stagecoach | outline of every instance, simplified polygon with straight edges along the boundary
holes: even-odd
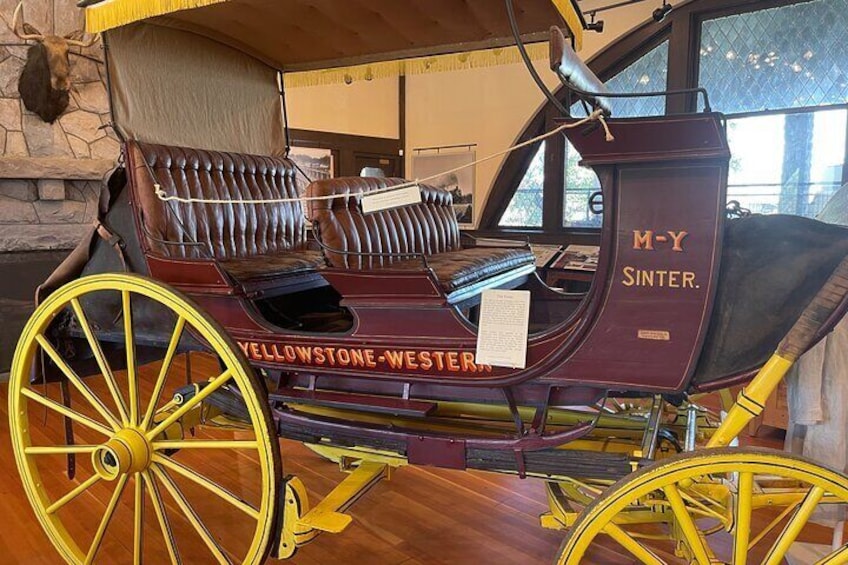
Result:
[[[9,412],[15,458],[28,499],[57,552],[67,561],[249,563],[292,557],[321,533],[341,533],[352,520],[346,509],[378,481],[407,465],[486,470],[544,482],[550,507],[540,525],[564,532],[556,563],[782,563],[795,543],[841,535],[817,524],[818,514],[843,510],[848,498],[847,476],[785,452],[732,446],[798,357],[833,329],[848,306],[848,233],[842,228],[798,217],[729,214],[725,203],[729,154],[723,119],[699,91],[667,95],[699,96],[703,112],[617,120],[614,98],[575,54],[586,24],[575,2],[543,0],[503,1],[108,0],[84,2],[89,33],[103,33],[115,130],[124,142],[121,166],[110,176],[92,232],[37,292],[38,307],[21,334],[10,375]],[[559,101],[583,103],[586,117],[562,116],[547,136],[565,134],[601,181],[604,206],[600,264],[589,291],[577,295],[549,287],[538,276],[532,252],[521,242],[486,243],[459,232],[449,193],[419,180],[361,177],[317,180],[300,190],[302,174],[287,157],[281,73],[358,65],[374,68],[403,59],[507,46],[514,31],[551,34],[551,67],[564,81]],[[521,292],[530,299],[526,360],[520,363],[481,362],[476,346],[487,301]],[[348,472],[325,499],[310,503],[301,479],[285,472],[279,437],[300,441]],[[742,389],[721,416],[698,404],[702,393]],[[839,544],[820,563],[848,563],[848,546]]]

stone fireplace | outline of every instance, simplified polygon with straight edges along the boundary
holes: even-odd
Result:
[[[108,123],[110,119],[101,44],[84,50],[73,48],[70,57],[72,87],[69,108],[52,124],[46,123],[25,108],[19,96],[17,83],[29,47],[11,31],[12,15],[18,0],[0,0],[0,252],[51,250],[73,248],[96,216],[98,199],[104,177],[115,165],[119,152],[119,144]],[[45,34],[64,35],[83,27],[83,14],[70,0],[25,0],[25,20]]]
[[[119,145],[113,132],[106,125],[110,120],[102,48],[99,43],[83,52],[74,47],[70,59],[72,88],[68,109],[51,125],[25,109],[18,92],[18,81],[30,44],[22,41],[11,30],[12,16],[18,0],[0,0],[0,321],[0,381],[10,365],[14,346],[21,329],[32,311],[34,290],[71,249],[77,245],[96,215],[103,178],[115,165],[119,152]],[[44,34],[64,35],[82,27],[83,16],[73,0],[25,0],[25,20]]]

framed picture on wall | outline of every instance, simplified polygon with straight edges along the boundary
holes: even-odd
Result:
[[[292,146],[289,153],[288,157],[301,169],[296,176],[299,190],[302,192],[310,181],[314,181],[331,178],[335,177],[334,160],[332,149]],[[309,177],[304,179],[304,174]]]
[[[461,228],[474,228],[475,167],[470,165],[475,161],[476,153],[473,149],[458,151],[447,151],[440,149],[428,149],[426,150],[415,150],[412,160],[412,178],[419,179],[424,179],[434,176],[436,177],[424,183],[447,190],[453,194],[453,208]],[[459,167],[465,167],[457,171],[449,172]]]

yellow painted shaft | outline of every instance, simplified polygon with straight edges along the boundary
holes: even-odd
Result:
[[[326,532],[339,533],[347,527],[352,520],[350,516],[341,512],[351,505],[368,490],[388,474],[388,464],[364,461],[299,521],[299,525]]]
[[[731,409],[727,417],[708,442],[707,447],[721,447],[728,446],[733,439],[743,430],[752,419],[761,413],[768,399],[793,364],[793,361],[784,358],[777,354],[773,354],[751,382],[740,392],[736,403]]]

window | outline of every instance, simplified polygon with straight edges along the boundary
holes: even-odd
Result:
[[[704,21],[702,25],[699,64],[699,83],[708,89],[714,109],[728,114],[735,113],[847,103],[848,99],[848,0],[817,0],[809,2]]]
[[[848,120],[848,109],[838,109],[786,114],[781,113],[750,116],[728,120],[728,139],[732,154],[728,183],[728,199],[737,201],[744,207],[756,213],[779,213],[815,217],[842,183]]]
[[[590,195],[601,188],[599,180],[592,170],[578,165],[580,158],[579,154],[571,144],[566,141],[565,151],[566,155],[564,182],[563,226],[574,228],[601,228],[602,216],[591,212],[589,202]],[[648,92],[665,90],[667,86],[668,51],[669,41],[665,40],[605,83],[611,92]],[[665,97],[659,97],[612,99],[613,117],[629,117],[649,115],[661,115],[665,113]]]
[[[543,216],[544,160],[546,145],[543,141],[530,163],[524,176],[501,219],[499,225],[511,227],[541,227]]]
[[[848,87],[848,0],[816,0],[809,2],[708,20],[702,23],[699,62],[699,83],[708,89],[715,109],[728,114],[728,139],[732,155],[729,175],[728,198],[757,213],[781,213],[815,217],[842,183],[846,146]]]
[[[845,163],[848,152],[848,0],[776,0],[767,3],[744,0],[695,0],[677,4],[663,23],[649,21],[621,39],[590,64],[612,92],[644,92],[665,90],[671,85],[691,88],[700,86],[708,89],[712,108],[726,116],[731,157],[727,197],[758,213],[781,213],[815,217],[838,188],[848,180],[848,170]],[[590,212],[588,204],[591,194],[599,189],[599,181],[591,170],[579,167],[580,156],[566,140],[551,137],[546,145],[520,157],[529,164],[518,187],[514,185],[519,163],[511,164],[496,182],[491,207],[487,206],[480,225],[491,228],[531,227],[552,234],[572,229],[599,228],[602,218]],[[697,110],[701,101],[691,96],[612,99],[613,117],[631,117]],[[548,105],[535,116],[523,136],[530,137],[552,129],[553,109]],[[670,53],[670,45],[692,45],[690,53]],[[584,115],[581,105],[574,105],[573,115]],[[563,169],[553,174],[552,164],[561,162]],[[500,214],[505,199],[510,202],[504,213]],[[542,213],[543,206],[560,208]]]
[[[600,189],[600,181],[592,169],[578,165],[580,156],[576,149],[566,140],[566,157],[564,187],[563,225],[569,227],[592,228],[600,228],[602,224],[602,216],[592,213],[589,207],[589,200],[592,194]]]
[[[605,83],[611,92],[618,93],[642,93],[656,91],[662,91],[667,89],[669,40],[665,40]],[[612,100],[613,117],[633,117],[640,116],[661,115],[665,113],[665,97],[641,97],[639,98],[621,98]]]

